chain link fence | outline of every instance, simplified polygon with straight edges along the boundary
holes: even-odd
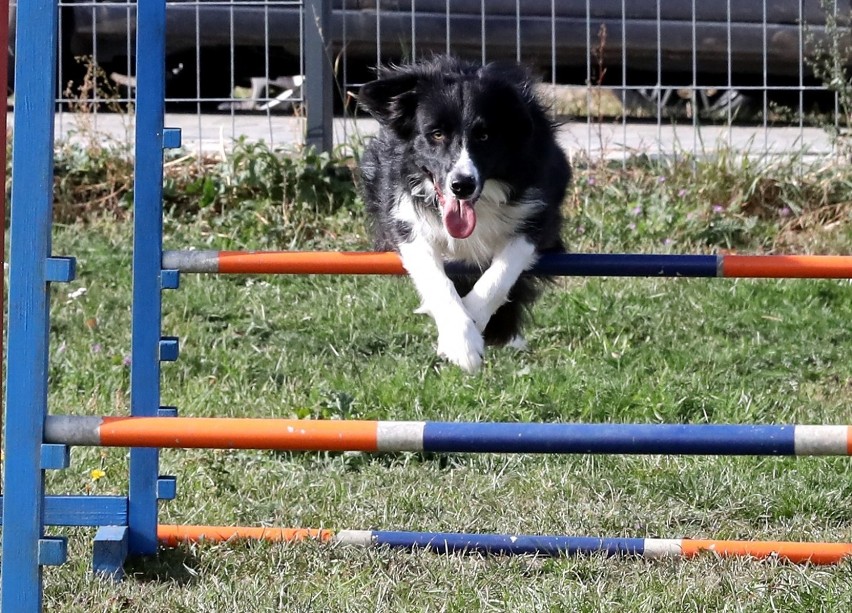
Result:
[[[335,144],[352,143],[376,128],[358,114],[355,102],[359,85],[372,77],[375,66],[449,53],[479,61],[512,60],[528,63],[542,80],[542,94],[562,122],[566,146],[588,155],[667,154],[677,149],[696,152],[718,144],[765,153],[830,152],[846,122],[845,70],[850,0],[487,0],[167,0],[167,110],[170,124],[183,128],[185,143],[200,150],[221,149],[242,136],[281,145],[301,142],[305,131],[305,102],[312,86],[332,108],[334,119],[322,118]],[[91,113],[90,121],[110,131],[134,99],[135,1],[62,0],[59,5],[61,25],[57,90],[61,134],[74,129],[67,111]],[[306,23],[311,24],[318,5],[325,7],[327,22],[317,27],[328,51],[331,68],[327,81],[311,71]]]

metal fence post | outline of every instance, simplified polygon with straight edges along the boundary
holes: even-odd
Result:
[[[305,140],[306,144],[324,152],[331,151],[333,143],[333,115],[332,111],[333,79],[330,55],[331,9],[331,0],[305,0],[303,14],[304,41],[303,46],[305,77],[305,97],[307,122]]]

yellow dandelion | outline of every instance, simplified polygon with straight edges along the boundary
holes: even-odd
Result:
[[[105,471],[99,468],[98,469],[94,469],[90,472],[90,476],[93,481],[97,481],[102,478],[106,475]]]

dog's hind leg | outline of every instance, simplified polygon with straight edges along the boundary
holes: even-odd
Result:
[[[403,265],[411,278],[423,304],[418,311],[430,314],[435,321],[438,331],[438,353],[469,373],[475,372],[480,368],[484,351],[484,341],[481,333],[465,308],[453,283],[446,275],[443,261],[430,245],[423,239],[416,238],[412,241],[400,243],[399,250]]]

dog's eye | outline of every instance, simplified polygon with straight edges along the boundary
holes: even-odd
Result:
[[[473,137],[478,141],[487,141],[489,136],[488,132],[487,132],[486,128],[482,127],[478,127],[473,130]]]
[[[440,130],[434,130],[428,134],[433,141],[437,142],[440,142],[444,140],[445,136],[444,132]]]

